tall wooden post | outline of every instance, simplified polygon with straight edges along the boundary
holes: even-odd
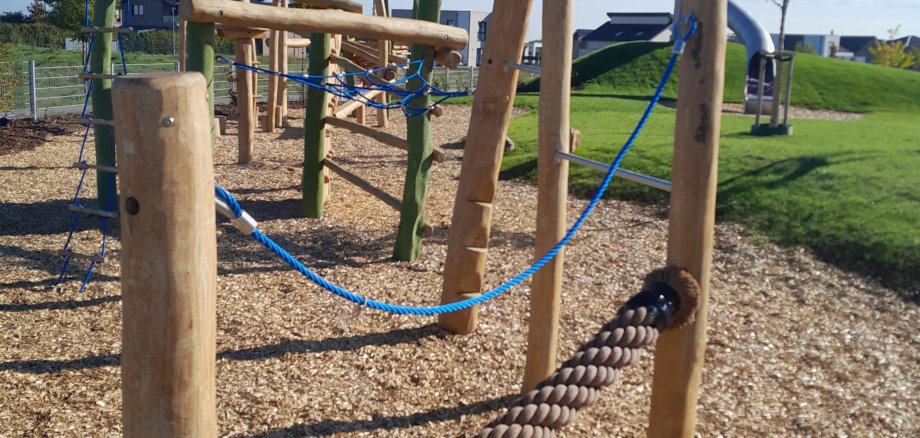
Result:
[[[303,199],[302,204],[303,214],[307,217],[317,218],[322,217],[325,197],[325,191],[323,165],[326,152],[325,122],[328,100],[328,94],[324,91],[310,86],[307,91],[307,97],[304,126],[304,156],[302,182]],[[328,76],[330,71],[329,60],[331,49],[331,40],[329,34],[315,33],[310,36],[311,41],[308,71],[309,76]]]
[[[186,71],[186,61],[187,57],[186,50],[186,21],[180,19],[178,22],[177,32],[178,46],[178,55],[179,71]]]
[[[448,237],[448,245],[441,302],[448,303],[479,295],[482,291],[484,271],[490,234],[492,206],[496,191],[505,138],[516,92],[517,70],[505,68],[505,63],[518,63],[521,57],[531,9],[531,0],[506,0],[495,2],[480,71],[481,86],[476,89],[459,184],[454,206],[452,222]],[[469,309],[439,316],[440,326],[453,332],[463,334],[472,332],[476,327],[478,306]]]
[[[236,69],[237,101],[239,134],[238,139],[238,163],[243,164],[250,163],[253,159],[253,144],[255,129],[255,114],[253,82],[254,73],[244,69]],[[253,65],[254,60],[253,53],[253,38],[236,38],[235,43],[235,55],[237,62],[247,65]]]
[[[288,104],[288,93],[287,86],[288,82],[286,78],[278,77],[277,85],[277,105],[281,108],[276,108],[276,112],[275,123],[276,127],[283,127],[285,117],[287,116]],[[287,47],[288,35],[288,31],[281,31],[279,35],[279,71],[283,73],[288,73],[288,51]],[[282,8],[288,8],[286,0],[282,2]]]
[[[214,47],[215,27],[213,23],[186,22],[186,45],[187,55],[185,69],[189,71],[199,72],[203,75],[207,83],[207,97],[209,108],[209,114],[211,118],[211,131],[212,139],[218,135],[217,128],[213,121],[214,110],[213,87],[213,65],[215,54]],[[185,8],[180,7],[184,20]]]
[[[90,58],[90,72],[96,74],[111,75],[111,58],[113,34],[108,32],[94,34],[94,41]],[[93,119],[108,121],[113,120],[112,94],[112,79],[93,79],[92,94]],[[95,140],[96,165],[114,167],[116,159],[113,127],[96,123],[94,127]],[[97,169],[97,200],[99,209],[112,211],[115,209],[116,189],[115,173]],[[93,20],[93,26],[101,28],[110,28],[114,25],[115,5],[115,0],[97,0],[94,5]]]
[[[389,57],[390,45],[388,40],[381,38],[378,41],[378,63],[377,67],[382,68],[387,67],[389,63]],[[389,13],[388,0],[375,0],[374,3],[377,16],[388,17]],[[378,108],[377,113],[377,126],[386,128],[388,124],[388,110],[384,108]],[[388,98],[387,93],[382,93],[378,98],[378,102],[382,104],[386,103]]]
[[[278,99],[278,91],[277,82],[279,78],[274,75],[269,75],[268,80],[268,87],[266,103],[266,110],[265,121],[262,127],[263,131],[267,133],[273,132],[275,126],[276,110]],[[281,31],[273,29],[270,33],[270,38],[268,46],[268,53],[269,61],[268,69],[272,71],[279,71],[278,56],[279,51],[278,47]],[[280,7],[280,0],[275,0],[274,5]]]
[[[655,437],[693,437],[697,403],[706,343],[706,330],[717,182],[718,150],[724,80],[727,0],[683,0],[684,14],[692,14],[699,22],[699,28],[688,44],[679,68],[678,98],[669,217],[668,264],[685,269],[696,278],[700,286],[699,310],[693,324],[678,330],[669,330],[662,333],[655,348],[655,369],[648,435]]]
[[[420,254],[422,243],[422,228],[425,218],[425,205],[427,197],[427,186],[432,164],[432,146],[430,114],[425,114],[407,118],[407,140],[409,145],[406,176],[400,214],[400,221],[394,251],[394,258],[405,261],[416,260]],[[430,81],[434,54],[434,47],[415,43],[411,49],[411,61],[423,61],[420,75],[426,81]],[[437,22],[440,14],[441,0],[416,0],[413,14],[416,20]],[[409,105],[416,108],[427,108],[431,103],[430,95],[425,94],[410,101]],[[407,82],[408,89],[416,89],[422,86],[422,78],[414,77]]]
[[[129,437],[213,437],[217,436],[215,376],[216,330],[216,235],[210,129],[205,80],[199,73],[133,75],[115,82],[114,101],[119,110],[115,118],[115,133],[118,146],[121,193],[120,205],[122,251],[121,260],[123,323],[121,366],[123,403],[123,435]]]
[[[569,152],[570,126],[569,119],[572,47],[572,23],[573,15],[572,0],[543,0],[543,59],[548,61],[541,65],[539,108],[538,195],[536,223],[535,256],[540,257],[562,239],[566,230],[566,210],[568,179],[568,160],[556,160],[556,151]],[[564,256],[564,248],[555,258],[534,274],[532,282],[527,354],[523,385],[524,392],[535,388],[538,383],[550,375],[556,367],[556,356]]]

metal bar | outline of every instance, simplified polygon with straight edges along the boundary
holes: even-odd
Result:
[[[521,64],[507,62],[503,65],[507,69],[512,68],[510,69],[515,69],[526,72],[536,74],[541,74],[541,68],[539,67],[525,65]]]
[[[37,96],[36,85],[35,60],[28,60],[28,69],[29,91],[31,115],[33,120],[37,120],[38,118]]]
[[[83,162],[75,162],[72,166],[73,168],[82,169],[88,169],[99,170],[103,171],[117,174],[117,170],[115,166],[95,165],[90,164]]]
[[[660,190],[670,192],[672,186],[671,182],[639,173],[618,167],[614,176]],[[609,166],[600,162],[575,155],[557,151],[555,156],[559,159],[566,159],[573,163],[592,168],[604,172],[609,171]]]
[[[117,212],[85,207],[81,207],[73,204],[68,204],[68,210],[73,212],[77,212],[110,218],[117,218],[118,216]]]

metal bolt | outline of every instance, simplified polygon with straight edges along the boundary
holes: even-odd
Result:
[[[221,17],[222,15],[223,17],[223,12],[222,10],[218,10],[217,12],[217,16]]]
[[[175,121],[176,120],[172,117],[165,117],[162,121],[162,125],[165,127],[170,127],[174,125]]]

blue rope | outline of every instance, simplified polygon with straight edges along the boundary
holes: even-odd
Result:
[[[279,76],[300,84],[321,90],[346,100],[356,100],[367,106],[380,109],[401,109],[407,117],[415,117],[426,113],[430,108],[443,102],[447,99],[469,95],[469,92],[449,92],[433,85],[422,76],[424,61],[418,60],[398,65],[377,68],[360,72],[345,73],[334,75],[317,75],[287,74],[233,61],[219,54],[215,59],[229,64],[235,68],[256,73]],[[371,75],[384,71],[400,69],[401,67],[413,72],[398,80],[381,84]],[[377,102],[367,97],[365,93],[379,90],[401,97],[393,102]],[[436,98],[429,107],[416,107],[409,103],[415,99],[425,95],[432,96]],[[421,85],[412,91],[402,87],[415,77],[421,81]],[[347,80],[359,78],[372,86],[350,85]]]
[[[568,244],[597,205],[611,182],[622,161],[635,142],[656,106],[669,80],[684,45],[696,29],[696,21],[687,16],[686,20],[690,23],[688,32],[680,37],[675,45],[675,49],[666,67],[662,78],[651,100],[630,136],[615,157],[595,194],[578,218],[561,240],[544,255],[521,273],[499,286],[476,297],[447,304],[423,307],[396,305],[370,299],[366,297],[349,291],[327,280],[309,269],[258,229],[254,229],[250,235],[255,240],[280,257],[283,261],[320,287],[338,296],[354,303],[385,312],[404,315],[435,315],[463,310],[490,300],[507,291],[524,281],[552,260],[564,246]],[[239,218],[243,214],[243,210],[231,194],[219,186],[215,186],[216,196],[228,204],[235,217]]]

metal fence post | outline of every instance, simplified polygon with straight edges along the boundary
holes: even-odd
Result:
[[[469,69],[469,84],[468,89],[472,91],[474,87],[474,82],[473,84],[474,76],[474,68],[476,68],[472,65],[470,65]]]
[[[180,64],[178,61],[174,63],[175,67],[175,72],[180,72]]]
[[[28,75],[29,97],[29,101],[32,119],[37,121],[38,115],[36,85],[35,60],[28,60]]]

